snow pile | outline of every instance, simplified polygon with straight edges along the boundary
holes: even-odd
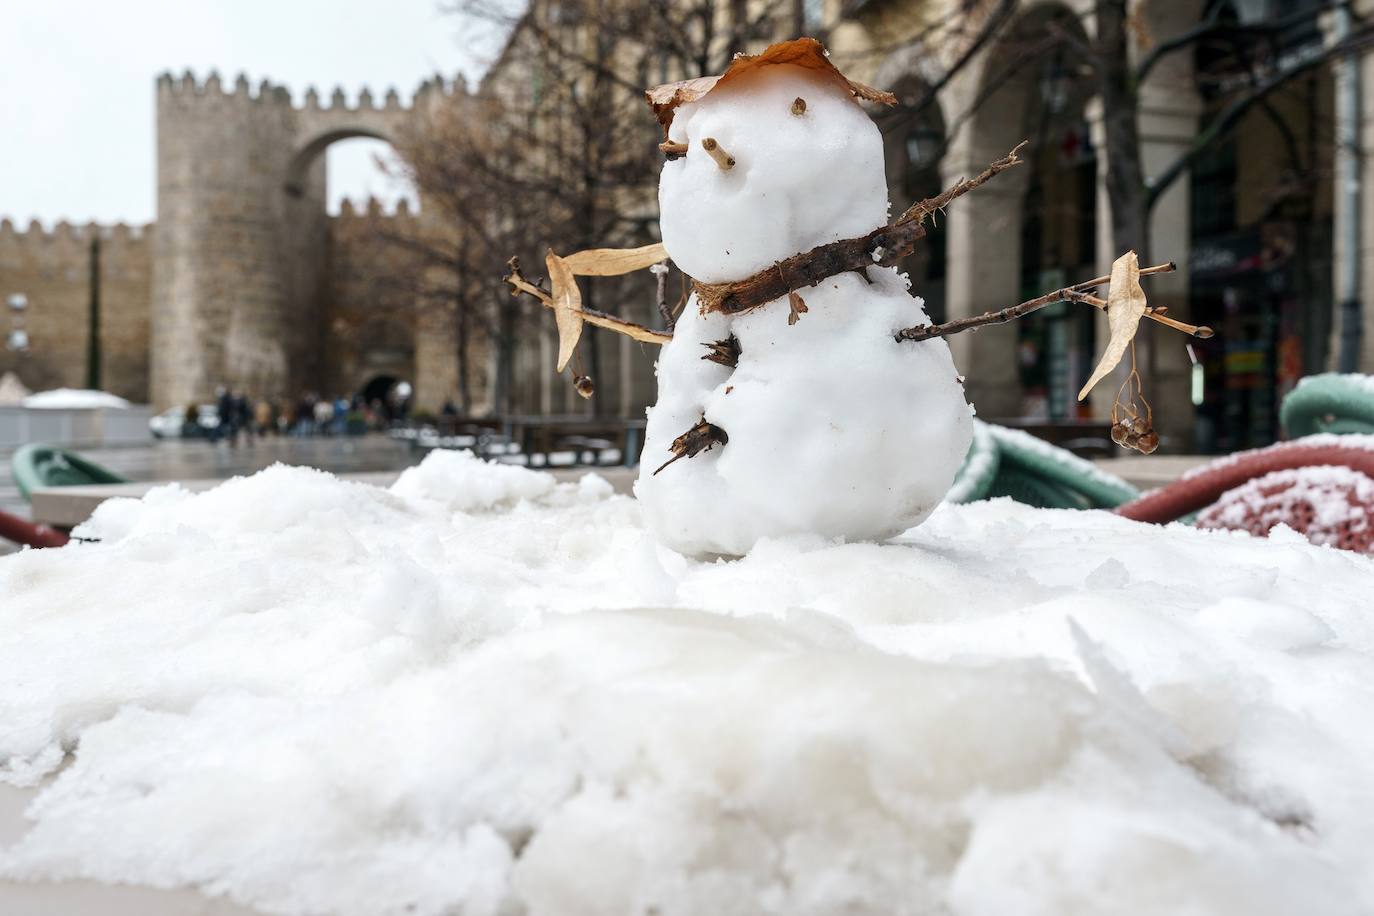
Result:
[[[30,390],[26,387],[15,373],[10,370],[0,375],[0,406],[20,406],[25,398],[30,396]]]
[[[447,511],[476,511],[510,507],[522,501],[546,499],[558,491],[553,477],[547,474],[532,474],[521,468],[506,464],[483,461],[468,451],[435,450],[421,465],[405,470],[391,489],[393,493],[417,504],[437,504]],[[581,479],[589,486],[599,484],[609,488],[609,484],[592,474]]]
[[[636,488],[649,524],[663,543],[687,554],[744,554],[761,538],[807,532],[857,540],[886,538],[921,522],[944,497],[971,442],[971,416],[947,346],[942,340],[897,343],[892,332],[929,320],[896,271],[872,267],[866,278],[847,272],[801,291],[807,310],[793,323],[786,297],[736,317],[701,313],[694,295],[658,360],[658,402],[649,412],[641,475]],[[687,155],[665,163],[659,186],[664,244],[675,263],[700,282],[738,281],[789,256],[838,239],[862,235],[886,222],[887,204],[880,131],[844,89],[794,65],[776,65],[754,71],[676,110],[668,136],[689,146]],[[703,419],[726,432],[728,443],[654,473],[672,455],[671,444]],[[736,368],[704,360],[707,345],[734,337],[740,350]],[[736,161],[724,171],[701,148],[710,137]],[[807,103],[800,116],[791,110],[798,97]]]
[[[130,402],[113,394],[98,390],[60,388],[29,395],[22,400],[22,407],[39,409],[82,409],[105,408],[127,408],[132,406]]]
[[[1252,480],[1228,492],[1198,515],[1197,524],[1202,527],[1242,530],[1263,536],[1280,523],[1305,534],[1312,543],[1366,552],[1374,551],[1374,533],[1369,522],[1374,515],[1374,481],[1364,474],[1342,466],[1314,466],[1275,471]]]
[[[199,886],[278,914],[590,913],[1346,914],[1374,909],[1374,620],[1368,612],[1374,560],[1310,545],[1280,528],[1266,541],[1236,533],[1144,526],[1104,514],[1035,510],[1003,500],[940,508],[925,525],[891,544],[841,544],[814,537],[766,540],[738,562],[698,563],[656,547],[633,499],[437,454],[390,492],[281,466],[196,496],[168,487],[139,502],[108,502],[80,533],[103,542],[0,558],[0,759],[10,781],[32,783],[75,754],[31,807],[32,831],[0,855],[0,875]]]

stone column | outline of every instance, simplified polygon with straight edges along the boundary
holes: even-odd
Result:
[[[1358,371],[1367,373],[1374,372],[1374,194],[1369,191],[1370,183],[1374,176],[1367,158],[1362,157],[1363,163],[1361,178],[1355,188],[1341,187],[1341,173],[1336,174],[1334,189],[1333,275],[1332,335],[1330,344],[1328,366],[1333,371],[1338,369],[1343,319],[1340,309],[1341,274],[1343,267],[1351,256],[1360,258],[1359,298],[1361,305],[1362,338],[1359,345]],[[1361,154],[1374,148],[1374,82],[1374,53],[1367,52],[1360,55],[1358,71],[1361,91],[1358,134]],[[1342,216],[1350,206],[1358,207],[1360,228],[1359,253],[1350,253],[1340,228]],[[1364,8],[1374,4],[1357,4],[1357,12],[1368,12]]]
[[[947,319],[967,317],[1012,305],[1020,300],[1021,218],[1028,172],[1022,168],[1009,170],[958,201],[946,211],[942,230],[947,235]],[[1015,322],[968,331],[948,338],[958,371],[965,376],[966,394],[981,418],[988,420],[1019,417],[1022,402]],[[1006,155],[1006,150],[977,149],[970,143],[958,143],[941,162],[942,184],[947,187],[986,168],[988,163]]]
[[[414,404],[419,409],[438,413],[446,399],[456,396],[458,387],[457,366],[457,340],[454,331],[452,314],[446,310],[420,310],[416,325]]]

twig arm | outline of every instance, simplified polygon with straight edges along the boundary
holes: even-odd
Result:
[[[1022,162],[1017,153],[1026,145],[1024,141],[973,179],[962,180],[935,197],[917,203],[892,223],[860,237],[840,240],[791,257],[742,281],[718,284],[695,283],[695,288],[702,310],[736,314],[746,312],[842,273],[872,266],[891,267],[913,251],[917,242],[928,233],[923,221],[930,215],[1004,171]]]
[[[945,337],[975,328],[1008,322],[1032,313],[1051,304],[1061,301],[1081,302],[1106,311],[1107,303],[1098,297],[1090,295],[1087,291],[1108,283],[1111,277],[1099,277],[1050,292],[1010,307],[936,325],[919,325],[900,330],[894,336],[897,341],[920,341],[938,337]],[[1144,317],[1197,338],[1209,338],[1214,334],[1209,327],[1190,325],[1165,316],[1164,309],[1146,308]],[[1176,265],[1172,262],[1141,269],[1140,276],[1151,276],[1176,270]]]

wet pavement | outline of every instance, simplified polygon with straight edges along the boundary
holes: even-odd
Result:
[[[241,440],[237,446],[200,440],[159,440],[142,446],[82,449],[81,455],[135,482],[204,479],[223,479],[250,474],[279,462],[290,465],[309,466],[336,473],[398,471],[418,463],[424,454],[407,443],[376,435],[360,437],[283,438],[272,436],[249,441]],[[0,450],[0,510],[28,518],[30,509],[15,487],[11,471],[11,451]],[[0,555],[16,547],[0,538]]]

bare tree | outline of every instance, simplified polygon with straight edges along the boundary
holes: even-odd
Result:
[[[650,84],[720,73],[738,50],[785,35],[800,23],[801,7],[793,0],[743,4],[734,0],[685,0],[673,3],[636,3],[619,0],[540,0],[515,13],[498,0],[459,0],[450,11],[507,34],[503,50],[476,91],[449,94],[395,143],[401,162],[395,170],[419,190],[423,216],[413,228],[379,225],[379,241],[411,252],[420,266],[409,280],[424,310],[447,309],[464,359],[475,337],[489,342],[496,354],[495,408],[502,413],[513,408],[515,342],[531,328],[529,308],[499,283],[507,259],[516,252],[526,264],[539,265],[549,247],[562,252],[602,246],[629,247],[655,241],[658,236],[655,184],[662,157],[657,126],[645,114],[643,91]],[[589,308],[597,295],[650,304],[656,296],[652,278],[630,277],[587,291]],[[590,329],[583,341],[578,372],[599,379],[603,366],[602,335]],[[669,290],[683,286],[679,279],[669,281]]]

